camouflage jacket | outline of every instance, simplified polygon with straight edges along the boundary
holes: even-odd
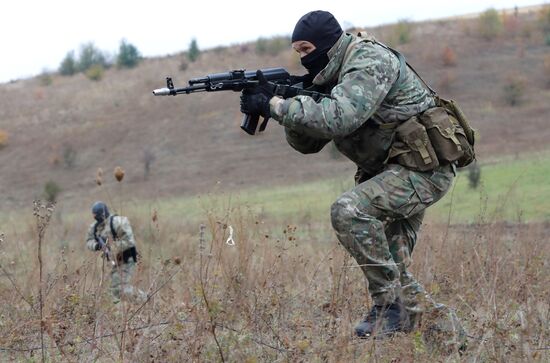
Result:
[[[271,103],[271,115],[284,126],[288,143],[297,150],[303,153],[314,153],[320,151],[329,141],[333,141],[340,152],[357,164],[359,169],[372,177],[382,169],[394,138],[394,128],[398,123],[435,106],[435,100],[416,75],[410,69],[400,77],[399,83],[392,87],[399,77],[400,61],[392,51],[370,38],[359,38],[353,34],[344,33],[330,50],[328,54],[330,60],[328,64],[314,79],[313,83],[330,91],[331,98],[323,98],[318,102],[307,96],[298,96],[280,102],[278,108]]]
[[[96,233],[110,243],[110,245],[114,253],[120,252],[136,245],[133,233],[132,228],[127,217],[121,216],[111,216],[98,225]],[[94,228],[96,223],[92,223],[89,228],[87,235],[86,244],[87,248],[91,250],[95,250],[96,241],[94,237]],[[116,234],[117,239],[114,239],[111,230],[110,224],[111,218],[113,221],[113,228]]]

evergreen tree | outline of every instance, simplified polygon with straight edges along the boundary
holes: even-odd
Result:
[[[193,39],[191,42],[188,52],[188,57],[191,62],[195,62],[200,54],[200,52],[196,39]]]
[[[140,55],[138,49],[133,45],[129,43],[124,40],[122,40],[120,44],[119,50],[117,58],[117,66],[120,68],[133,68],[139,63],[140,59]]]

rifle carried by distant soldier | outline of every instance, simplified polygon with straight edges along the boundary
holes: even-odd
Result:
[[[109,246],[107,241],[102,237],[100,236],[96,236],[96,240],[98,245],[99,250],[103,251],[103,256],[112,266],[116,266],[116,262],[115,261],[112,257],[110,246]]]
[[[253,71],[247,71],[243,69],[230,71],[221,73],[210,74],[204,77],[190,79],[188,87],[175,88],[171,77],[166,77],[167,87],[154,90],[153,93],[156,96],[163,96],[195,93],[196,92],[209,92],[222,91],[247,92],[247,90],[254,90],[259,86],[268,88],[276,95],[286,99],[299,95],[304,95],[309,96],[316,100],[330,96],[314,91],[303,89],[300,84],[302,77],[298,76],[291,76],[288,71],[283,68],[269,68]],[[241,128],[250,135],[254,135],[257,129],[260,115],[256,114],[245,114],[241,124]],[[265,117],[259,129],[260,133],[265,130],[269,117]]]

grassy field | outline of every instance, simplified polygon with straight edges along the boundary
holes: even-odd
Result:
[[[483,221],[537,222],[549,220],[550,216],[550,153],[536,153],[513,159],[507,159],[487,164],[481,164],[481,178],[477,188],[470,188],[467,169],[459,170],[453,187],[444,198],[428,210],[428,218],[440,223],[469,223]],[[225,193],[214,190],[211,194],[197,197],[174,198],[147,205],[146,211],[140,210],[139,203],[132,205],[131,211],[148,214],[153,207],[168,215],[182,216],[191,221],[197,221],[204,216],[204,211],[213,206],[229,207],[234,206],[246,206],[258,215],[272,219],[294,223],[311,220],[328,222],[330,206],[339,195],[353,186],[352,175],[340,178],[286,186],[278,186],[267,188],[254,188],[236,193]]]
[[[550,336],[549,274],[550,246],[547,227],[550,168],[545,153],[482,166],[480,188],[470,191],[466,172],[461,172],[452,191],[430,211],[410,269],[436,300],[455,308],[469,335],[468,350],[462,356],[428,340],[424,330],[382,341],[359,341],[352,336],[353,326],[369,308],[363,275],[350,257],[337,242],[331,229],[328,210],[333,200],[351,185],[351,177],[285,187],[261,188],[231,194],[218,191],[199,197],[149,201],[121,200],[122,193],[105,190],[113,209],[131,218],[142,257],[135,283],[151,297],[144,305],[125,301],[113,306],[109,292],[109,271],[98,255],[84,249],[83,235],[91,217],[89,212],[64,212],[61,204],[52,212],[40,208],[40,214],[51,214],[48,222],[21,211],[3,218],[0,248],[0,361],[40,361],[42,350],[46,361],[89,362],[171,362],[190,361],[295,362],[408,362],[511,361],[545,362],[549,360]],[[227,244],[230,225],[234,231],[235,246]],[[42,226],[45,233],[41,239],[37,237]]]

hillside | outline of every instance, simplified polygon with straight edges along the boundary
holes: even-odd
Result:
[[[110,174],[118,164],[126,170],[125,195],[135,198],[160,199],[209,191],[284,184],[346,174],[352,177],[355,167],[349,162],[335,159],[328,147],[319,155],[302,156],[286,145],[281,127],[273,121],[263,135],[251,137],[241,132],[238,93],[218,93],[171,97],[153,97],[151,91],[164,85],[164,76],[172,75],[177,86],[184,85],[189,78],[237,68],[253,69],[282,65],[292,73],[301,73],[298,57],[289,48],[275,56],[256,55],[254,43],[206,51],[184,71],[179,70],[183,54],[144,60],[137,68],[130,70],[109,69],[100,82],[91,81],[81,74],[71,77],[53,76],[51,85],[44,85],[40,77],[0,85],[0,129],[8,133],[8,144],[0,150],[0,203],[7,209],[30,206],[31,200],[42,195],[45,184],[51,180],[61,187],[60,201],[69,208],[90,204],[93,200],[103,198],[94,180],[98,167],[105,171],[107,184],[115,183]],[[537,24],[538,12],[529,11],[505,16],[503,33],[494,40],[487,40],[479,32],[476,19],[458,19],[411,24],[408,43],[396,46],[425,79],[444,96],[458,100],[482,136],[477,148],[481,164],[510,155],[546,149],[546,141],[550,136],[547,114],[550,110],[550,76],[548,50]],[[505,100],[505,86],[516,79],[522,103],[511,107]],[[368,29],[382,41],[391,42],[398,30],[396,25]],[[455,64],[445,65],[445,47],[451,48]],[[144,157],[151,159],[150,172],[146,177]]]

